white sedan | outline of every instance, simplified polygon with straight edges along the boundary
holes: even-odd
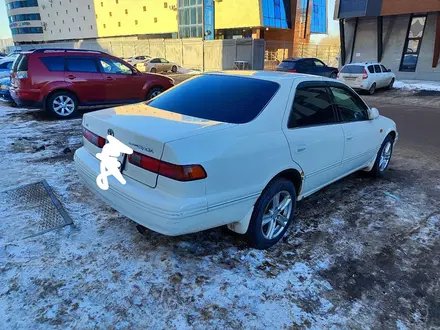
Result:
[[[380,115],[377,109],[368,107],[352,89],[332,79],[299,74],[235,71],[235,72],[205,74],[192,78],[145,103],[86,113],[83,118],[84,146],[75,153],[75,162],[79,174],[88,187],[112,207],[144,227],[166,235],[180,235],[225,225],[231,230],[246,236],[252,246],[261,249],[268,248],[281,239],[294,219],[296,202],[339,179],[359,170],[368,171],[380,177],[388,167],[397,137],[396,125],[393,121]],[[97,184],[97,178],[104,168],[96,155],[102,152],[107,140],[115,140],[108,135],[113,136],[134,152],[129,155],[121,155],[118,159],[121,164],[116,176],[108,177],[108,190],[102,190]]]
[[[138,56],[126,57],[122,57],[122,59],[128,63],[133,66],[136,66],[137,63],[140,63],[148,60],[152,58],[151,57],[147,55],[136,55]]]
[[[162,72],[166,72],[170,71],[174,73],[178,72],[178,65],[163,58],[151,58],[153,59],[148,59],[142,62],[138,62],[135,67],[142,72],[149,72],[153,73]]]

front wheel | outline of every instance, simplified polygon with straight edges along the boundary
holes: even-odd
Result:
[[[152,68],[151,68],[150,72],[153,73],[157,73],[157,69],[154,67]]]
[[[151,89],[150,89],[148,93],[147,92],[146,100],[149,100],[157,96],[163,92],[163,88],[161,87],[155,87]]]
[[[61,92],[56,92],[49,97],[47,101],[47,110],[53,115],[58,118],[62,119],[66,119],[71,118],[77,116],[78,110],[78,103],[77,99],[75,95],[69,92],[65,91],[59,91]]]
[[[177,66],[173,65],[171,69],[172,72],[175,73],[177,72]]]
[[[394,138],[390,135],[388,135],[385,139],[381,147],[378,152],[375,163],[370,173],[374,176],[378,177],[382,177],[384,174],[390,163],[392,155],[394,142]]]
[[[394,84],[395,80],[393,77],[392,79],[387,87],[388,90],[392,89]]]
[[[266,249],[277,243],[284,235],[293,220],[296,207],[296,192],[295,187],[292,182],[286,179],[277,179],[268,185],[259,198],[255,205],[247,233],[246,234],[249,244],[253,247],[259,249]]]
[[[369,94],[372,95],[375,93],[376,89],[376,83],[373,83],[373,84],[368,91]]]

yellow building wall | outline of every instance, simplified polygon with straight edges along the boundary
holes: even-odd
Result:
[[[215,2],[215,29],[220,29],[244,27],[256,27],[261,26],[260,9],[260,0],[224,0],[220,2]]]
[[[144,34],[173,33],[178,31],[177,10],[170,9],[169,6],[177,6],[177,0],[166,1],[156,0],[94,0],[98,33],[98,37],[105,37]]]

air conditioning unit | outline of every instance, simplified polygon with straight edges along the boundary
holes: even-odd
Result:
[[[177,10],[177,6],[175,5],[170,5],[167,7],[171,10]]]

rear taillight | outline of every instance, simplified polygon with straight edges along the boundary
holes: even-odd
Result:
[[[134,165],[163,176],[179,181],[193,181],[203,179],[207,177],[207,175],[204,169],[201,165],[177,165],[158,160],[154,158],[141,154],[137,152],[133,152],[128,158],[129,162]]]
[[[339,72],[336,77],[338,80],[340,77]]]
[[[295,69],[292,69],[288,70],[288,72],[296,73],[298,71]]]
[[[96,146],[100,148],[101,148],[106,144],[106,140],[103,137],[99,136],[84,128],[83,129],[83,136],[90,142]]]
[[[28,72],[26,71],[17,71],[15,75],[16,78],[21,80],[22,79],[27,79],[28,77]]]
[[[364,68],[364,70],[363,74],[362,79],[368,79],[368,74],[366,70]]]

